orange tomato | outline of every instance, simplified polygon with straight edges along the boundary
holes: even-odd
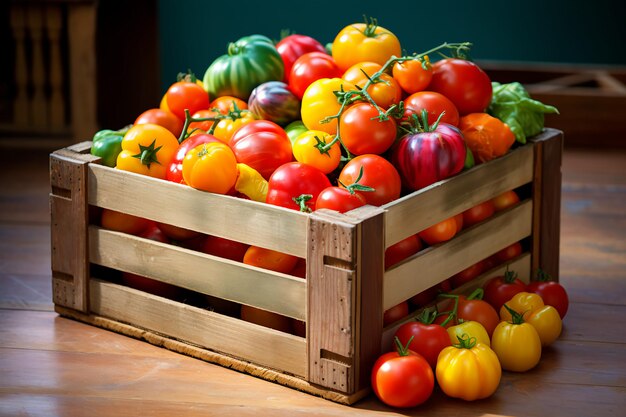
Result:
[[[507,208],[511,207],[520,202],[520,198],[516,192],[512,190],[509,190],[493,198],[492,201],[494,205],[495,212],[501,211]]]
[[[188,151],[183,161],[183,178],[186,184],[194,188],[219,194],[225,194],[233,188],[237,180],[238,174],[237,160],[232,150],[225,144],[214,142],[202,144]]]
[[[210,130],[214,123],[218,123],[218,121],[206,120],[208,121],[191,122],[188,127],[187,132],[191,132],[195,130],[193,134],[197,134],[204,133]],[[214,111],[205,109],[195,112],[192,116],[192,118],[200,119],[205,118],[210,118],[214,117],[218,115],[218,113]]]
[[[418,233],[419,237],[424,241],[430,245],[433,245],[447,241],[451,239],[456,235],[458,227],[455,217],[451,217],[440,222]]]
[[[112,210],[104,208],[101,213],[100,223],[102,227],[108,230],[112,230],[130,234],[137,235],[146,230],[154,223],[151,220]]]
[[[402,97],[402,89],[396,80],[386,73],[379,76],[380,81],[372,84],[368,87],[367,91],[371,98],[375,101],[377,105],[386,110],[393,105],[398,104]],[[343,75],[342,79],[361,88],[368,82],[368,76],[371,77],[382,68],[382,65],[372,62],[361,62],[351,66]]]
[[[464,227],[469,227],[473,225],[483,221],[490,217],[495,213],[495,209],[494,204],[492,200],[487,200],[463,212],[463,219]]]
[[[242,110],[238,115],[234,113],[233,117],[229,117],[221,120],[217,124],[213,134],[216,138],[225,143],[228,144],[234,133],[236,131],[243,126],[254,121],[255,119],[254,114],[246,110]]]
[[[483,163],[506,154],[515,141],[515,136],[507,124],[496,118],[486,113],[471,113],[460,118],[459,127],[462,132],[468,146],[472,152],[475,159],[476,163]]]
[[[245,253],[243,261],[246,264],[253,266],[287,274],[291,272],[295,267],[298,261],[298,257],[284,253],[256,246],[250,246]]]
[[[183,128],[183,122],[171,112],[158,108],[153,108],[145,111],[137,117],[133,124],[136,125],[153,123],[162,126],[169,130],[175,137],[179,137]]]
[[[433,70],[427,55],[423,60],[413,59],[401,62],[396,62],[393,67],[392,72],[393,77],[397,82],[403,91],[410,95],[417,92],[426,90],[432,78]]]
[[[232,96],[220,96],[212,101],[209,105],[208,109],[213,109],[217,108],[220,113],[225,115],[229,113],[229,111],[236,111],[235,107],[240,110],[248,109],[248,103],[236,97]]]

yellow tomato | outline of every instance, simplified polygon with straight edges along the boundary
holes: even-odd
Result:
[[[327,174],[333,171],[339,166],[341,155],[341,149],[338,141],[333,144],[329,149],[323,151],[318,147],[323,147],[333,141],[334,137],[322,131],[310,130],[299,135],[295,140],[292,147],[294,156],[297,161],[317,168],[324,173]]]
[[[186,155],[183,161],[183,176],[185,183],[194,188],[219,194],[224,194],[231,190],[235,184],[238,176],[238,171],[237,162],[234,154],[230,148],[224,144],[216,142],[210,142],[198,146],[189,151]]]
[[[538,294],[526,292],[520,292],[504,304],[514,311],[522,315],[524,321],[533,326],[536,330],[543,346],[547,346],[554,342],[560,336],[562,329],[562,321],[558,312],[554,307],[545,305],[542,299]],[[500,318],[504,321],[512,321],[512,315],[503,304],[500,310]]]
[[[533,368],[539,363],[541,356],[541,341],[537,332],[533,326],[528,323],[514,323],[503,321],[497,325],[492,337],[492,348],[500,361],[502,368],[509,371],[524,372]]]
[[[462,338],[466,336],[475,338],[477,342],[490,346],[490,338],[484,326],[480,322],[470,320],[447,328],[451,343],[452,344],[459,344],[459,338]]]
[[[301,111],[302,121],[308,130],[320,130],[332,135],[335,135],[337,131],[337,118],[333,118],[327,123],[321,123],[325,118],[337,115],[341,107],[335,92],[353,90],[357,89],[353,85],[340,78],[323,78],[315,81],[309,85],[304,93],[301,103]]]
[[[122,141],[122,150],[117,158],[116,164],[116,168],[158,178],[164,179],[169,165],[175,154],[179,145],[177,138],[167,129],[159,125],[151,124],[140,124],[132,127],[125,135]]]

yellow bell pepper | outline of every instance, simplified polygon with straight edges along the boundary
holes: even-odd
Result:
[[[545,305],[541,297],[537,294],[526,292],[522,292],[517,294],[505,304],[514,311],[522,315],[524,322],[528,323],[535,328],[541,341],[542,346],[547,346],[551,344],[560,336],[562,329],[562,321],[558,312],[554,307]],[[500,318],[504,321],[511,321],[513,316],[503,305],[500,311]]]

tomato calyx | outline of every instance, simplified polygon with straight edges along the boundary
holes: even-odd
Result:
[[[534,281],[541,282],[549,282],[553,281],[553,280],[550,274],[540,268],[538,268],[535,276]]]
[[[409,356],[410,352],[409,347],[415,336],[411,336],[408,341],[406,345],[403,345],[399,338],[395,335],[394,341],[398,355],[402,357],[403,356]]]
[[[155,148],[156,142],[156,137],[149,146],[146,146],[139,144],[140,153],[131,156],[140,160],[142,164],[147,166],[149,168],[152,163],[160,164],[157,157],[158,151],[163,147],[161,146]]]
[[[506,304],[504,304],[505,309],[510,313],[512,318],[511,319],[510,323],[515,324],[521,324],[525,322],[523,317],[524,313],[521,314],[511,308]]]
[[[508,271],[508,265],[504,274],[503,279],[504,283],[509,284],[513,284],[517,278],[518,276],[517,272],[513,271]]]
[[[401,123],[400,127],[408,133],[411,134],[425,133],[434,132],[439,125],[441,120],[445,114],[445,111],[442,111],[435,122],[431,125],[429,125],[428,120],[428,112],[426,109],[422,109],[420,115],[422,120],[415,114],[411,114],[407,122]]]
[[[195,83],[197,82],[197,78],[195,74],[193,73],[191,69],[188,69],[186,73],[180,72],[178,73],[176,78],[178,83],[179,82],[188,82]]]
[[[364,168],[361,166],[357,177],[353,184],[347,185],[342,182],[343,181],[338,180],[338,184],[342,187],[349,191],[350,194],[355,194],[356,191],[371,192],[375,191],[375,188],[368,186],[360,184],[359,183],[363,176]]]
[[[418,322],[427,325],[433,324],[438,314],[436,307],[432,308],[429,308],[422,310],[422,312],[414,319]]]
[[[310,213],[312,210],[308,207],[306,203],[314,197],[310,194],[303,194],[297,197],[293,197],[293,201],[299,206],[299,211],[306,213]]]
[[[453,346],[459,349],[472,349],[477,344],[477,340],[476,337],[471,337],[466,334],[462,334],[464,335],[457,336],[457,338],[459,342],[458,344],[454,344]]]

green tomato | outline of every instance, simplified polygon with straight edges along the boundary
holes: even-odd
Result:
[[[290,123],[284,128],[292,144],[298,136],[302,133],[309,131],[301,120],[297,120]]]
[[[250,35],[228,45],[228,53],[219,57],[213,61],[206,71],[203,79],[204,87],[212,98],[228,95],[234,96],[247,101],[253,89],[264,82],[282,80],[284,71],[284,64],[272,41],[268,37],[261,35]]]
[[[123,139],[123,136],[112,134],[108,136],[102,136],[96,141],[92,142],[91,153],[92,155],[100,157],[102,160],[102,164],[109,167],[115,167],[118,155],[121,152],[122,148],[121,144]]]

